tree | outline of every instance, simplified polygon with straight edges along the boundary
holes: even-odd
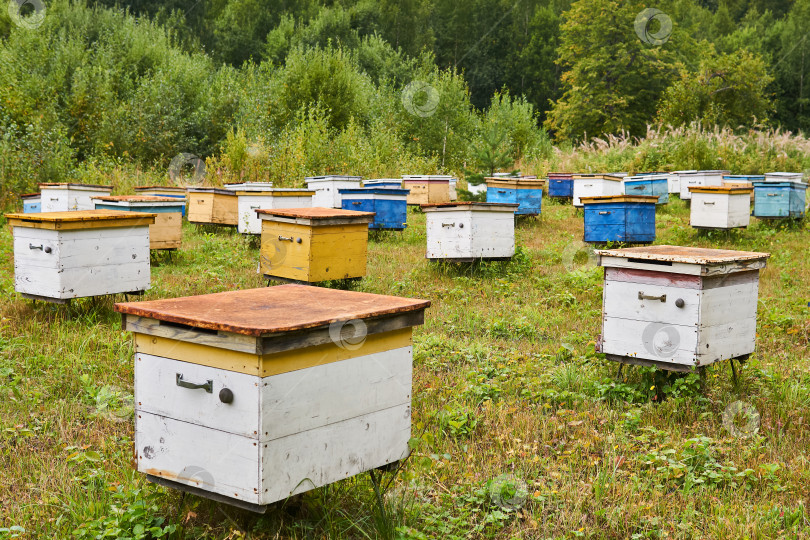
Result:
[[[659,121],[666,125],[678,126],[698,121],[706,125],[719,125],[733,128],[753,126],[757,122],[765,122],[773,107],[767,88],[773,79],[767,72],[766,62],[760,57],[742,49],[730,54],[716,54],[711,46],[707,44],[708,53],[700,63],[697,73],[683,69],[679,80],[667,90],[659,108]]]
[[[628,132],[632,135],[643,135],[649,122],[655,115],[656,105],[664,91],[677,74],[675,67],[675,44],[679,45],[689,40],[668,17],[658,17],[637,29],[636,18],[645,9],[644,4],[637,0],[577,0],[564,15],[557,62],[564,70],[562,77],[563,96],[553,105],[545,124],[560,139],[574,139],[611,133]]]

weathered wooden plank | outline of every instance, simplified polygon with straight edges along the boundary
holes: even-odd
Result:
[[[212,347],[216,347],[253,354],[261,354],[260,338],[218,330],[206,330],[178,323],[174,323],[133,315],[124,315],[125,319],[124,327],[126,331],[200,344]]]

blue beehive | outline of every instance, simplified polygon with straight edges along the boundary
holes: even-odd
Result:
[[[664,174],[660,175],[645,174],[625,178],[623,182],[625,195],[635,195],[654,196],[658,197],[657,204],[667,204],[669,199],[668,180],[668,175]]]
[[[38,193],[32,193],[30,194],[24,194],[20,196],[23,202],[23,213],[41,213],[41,195]]]
[[[537,215],[541,214],[543,187],[544,181],[533,178],[523,178],[494,177],[486,179],[487,185],[487,203],[518,204],[518,208],[514,214],[518,215]]]
[[[735,183],[747,183],[751,184],[754,182],[760,182],[765,180],[765,175],[724,175],[722,179],[724,184],[728,182]]]
[[[766,182],[753,182],[755,195],[754,210],[754,216],[760,218],[804,218],[806,203],[806,191],[808,184],[797,182]]]
[[[584,242],[613,242],[650,243],[655,240],[655,208],[658,197],[652,196],[637,196],[620,195],[614,196],[582,197],[584,207]]]
[[[407,218],[407,196],[410,190],[398,188],[365,187],[363,188],[340,189],[339,192],[342,199],[342,209],[376,213],[374,219],[369,225],[369,228],[375,230],[405,230]]]
[[[369,180],[363,180],[363,187],[366,188],[372,187],[376,188],[395,189],[402,189],[402,179],[371,179]]]
[[[556,198],[573,198],[573,173],[548,173],[548,196]]]

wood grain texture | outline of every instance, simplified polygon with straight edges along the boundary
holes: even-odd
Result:
[[[234,226],[238,225],[238,203],[236,194],[227,190],[215,190],[203,191],[198,188],[189,192],[188,221],[194,223],[230,225]]]
[[[66,212],[43,212],[35,214],[15,213],[5,215],[11,227],[29,228],[55,230],[97,229],[104,228],[125,228],[151,225],[155,220],[155,214],[146,213],[110,210],[93,210]]]

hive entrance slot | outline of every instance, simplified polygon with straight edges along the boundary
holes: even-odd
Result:
[[[196,327],[189,325],[174,322],[166,321],[160,321],[160,326],[164,326],[191,331],[213,335],[218,335],[218,331],[210,329]]]
[[[627,261],[632,263],[636,263],[649,264],[663,266],[672,266],[672,262],[668,261],[649,260],[645,259],[633,258],[628,258]]]

